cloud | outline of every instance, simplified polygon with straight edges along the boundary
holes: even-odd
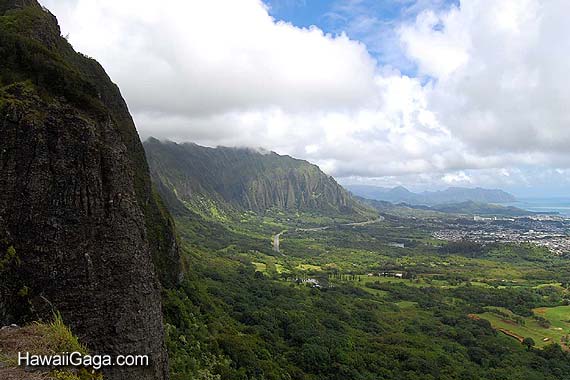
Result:
[[[261,147],[307,159],[319,164],[327,173],[347,179],[364,178],[377,182],[379,177],[397,182],[441,184],[456,183],[524,183],[524,175],[514,175],[520,166],[524,173],[538,167],[564,169],[570,167],[567,126],[570,119],[566,104],[570,89],[566,73],[569,62],[570,41],[563,38],[570,27],[563,17],[570,11],[570,4],[561,0],[542,2],[530,0],[465,0],[454,6],[443,0],[401,1],[407,5],[397,21],[363,17],[362,1],[352,1],[335,13],[339,18],[353,12],[365,44],[349,38],[345,33],[327,34],[317,27],[303,28],[272,19],[261,0],[165,0],[161,2],[146,0],[43,0],[44,4],[57,15],[74,48],[98,59],[121,88],[143,139],[149,136],[211,145]],[[381,50],[381,44],[374,44],[374,35],[389,44],[379,64],[372,52]],[[417,78],[402,74],[397,66],[401,62],[408,70],[410,64],[417,69]],[[395,57],[389,66],[381,62],[388,56]],[[374,34],[374,28],[385,28]]]
[[[360,105],[375,97],[375,89],[370,80],[376,68],[364,45],[341,34],[337,36],[326,35],[318,28],[301,29],[286,23],[273,21],[262,2],[255,0],[230,1],[226,0],[197,1],[165,0],[160,2],[145,0],[82,0],[64,3],[46,0],[46,4],[57,13],[60,8],[64,8],[62,22],[64,30],[70,32],[70,41],[77,49],[95,57],[109,70],[111,77],[119,83],[134,111],[181,116],[211,115],[234,110],[255,109],[276,106],[292,111],[304,110],[308,108],[335,109]]]
[[[463,171],[458,171],[460,172],[453,173],[449,173],[445,174],[442,178],[443,182],[450,185],[465,184],[471,184],[473,183],[473,179]]]
[[[419,15],[414,23],[400,28],[400,34],[408,56],[418,64],[421,73],[432,78],[431,86],[427,87],[430,108],[455,136],[482,155],[517,152],[552,154],[566,152],[570,143],[568,128],[570,120],[570,109],[566,104],[570,94],[570,83],[566,71],[570,64],[570,40],[560,37],[569,33],[569,25],[565,16],[570,10],[568,1],[508,0],[489,1],[477,0],[466,0],[448,11],[437,13],[428,10]],[[548,160],[556,161],[560,158],[552,156]]]

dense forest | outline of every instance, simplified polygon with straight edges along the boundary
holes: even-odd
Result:
[[[475,274],[457,273],[451,268],[438,268],[438,274],[426,276],[430,269],[419,265],[423,258],[435,255],[444,260],[490,260],[501,266],[516,268],[534,264],[539,256],[545,268],[552,263],[545,253],[529,247],[477,247],[467,243],[431,250],[419,246],[409,253],[414,274],[396,282],[371,281],[352,271],[329,267],[327,274],[321,271],[289,273],[261,270],[250,262],[252,253],[261,248],[253,240],[234,241],[230,247],[220,248],[213,237],[207,242],[192,239],[191,231],[184,239],[186,265],[192,269],[180,287],[167,292],[164,304],[173,379],[195,378],[200,379],[528,379],[566,379],[570,369],[570,355],[558,343],[536,348],[532,339],[522,343],[493,328],[487,319],[472,317],[492,307],[509,309],[521,318],[531,316],[536,307],[563,305],[568,294],[558,287],[500,286],[477,286],[471,283]],[[369,226],[368,230],[356,232],[341,228],[323,233],[323,242],[331,243],[337,237],[349,245],[353,242],[357,246],[373,236],[375,228]],[[303,276],[319,278],[323,287],[290,279]],[[302,248],[306,241],[298,240],[287,245],[290,254]],[[383,267],[407,269],[395,263],[402,258],[395,254]],[[302,262],[313,262],[310,258],[317,253],[300,253]],[[200,230],[187,224],[180,221],[178,225],[186,231]],[[191,224],[217,225],[212,221],[199,221],[196,217]],[[376,256],[376,263],[387,259],[369,251],[368,256]],[[265,262],[279,262],[279,257]],[[425,285],[418,279],[425,275]],[[271,258],[271,251],[263,253]]]

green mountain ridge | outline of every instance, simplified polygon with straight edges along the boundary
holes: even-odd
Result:
[[[178,210],[188,207],[212,214],[229,210],[250,211],[262,213],[272,209],[293,212],[314,212],[329,215],[357,215],[365,212],[366,208],[359,204],[331,177],[322,172],[317,166],[305,161],[271,152],[262,152],[251,149],[222,147],[210,148],[189,143],[179,144],[172,142],[164,142],[151,138],[144,143],[153,178],[171,209]]]

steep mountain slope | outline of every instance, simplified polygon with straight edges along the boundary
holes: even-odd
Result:
[[[261,212],[272,208],[291,211],[314,211],[328,214],[341,213],[348,214],[356,212],[361,208],[335,180],[322,172],[317,166],[304,161],[270,152],[261,152],[248,149],[227,148],[223,147],[209,148],[193,144],[178,144],[171,142],[161,142],[155,139],[150,139],[144,144],[154,180],[161,191],[165,193],[164,198],[175,208],[185,204],[195,207],[202,207],[210,201],[220,205],[226,204],[237,209]]]
[[[0,190],[0,324],[19,323],[48,316],[57,308],[72,328],[94,353],[120,354],[137,353],[151,355],[151,367],[114,367],[106,370],[106,379],[163,379],[168,377],[160,301],[159,278],[166,287],[177,283],[179,271],[178,251],[172,220],[152,187],[143,149],[126,105],[118,90],[97,62],[75,52],[61,35],[56,18],[34,0],[0,0]]]
[[[501,190],[495,189],[471,188],[451,187],[447,189],[439,191],[416,193],[411,192],[404,187],[400,186],[392,188],[385,188],[373,186],[361,185],[346,186],[354,194],[365,198],[396,203],[403,202],[411,204],[416,204],[433,205],[451,203],[473,202],[482,203],[495,203],[512,202],[516,200],[514,196]]]

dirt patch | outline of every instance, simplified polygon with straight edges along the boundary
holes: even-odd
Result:
[[[17,358],[18,352],[36,352],[42,347],[43,337],[39,332],[39,327],[32,325],[23,328],[5,327],[0,330],[0,379],[5,380],[45,380],[52,379],[47,372],[37,371],[30,371],[17,366]]]
[[[34,325],[21,328],[7,327],[0,329],[0,354],[12,354],[17,355],[17,352],[26,351],[32,352],[41,348],[42,346],[43,337],[39,331],[38,327]]]
[[[524,339],[525,338],[508,330],[503,328],[498,328],[497,330],[508,336],[516,339],[520,342],[522,343],[522,342]]]
[[[53,379],[46,373],[32,372],[28,372],[21,368],[0,368],[0,378],[4,380],[49,380]]]

